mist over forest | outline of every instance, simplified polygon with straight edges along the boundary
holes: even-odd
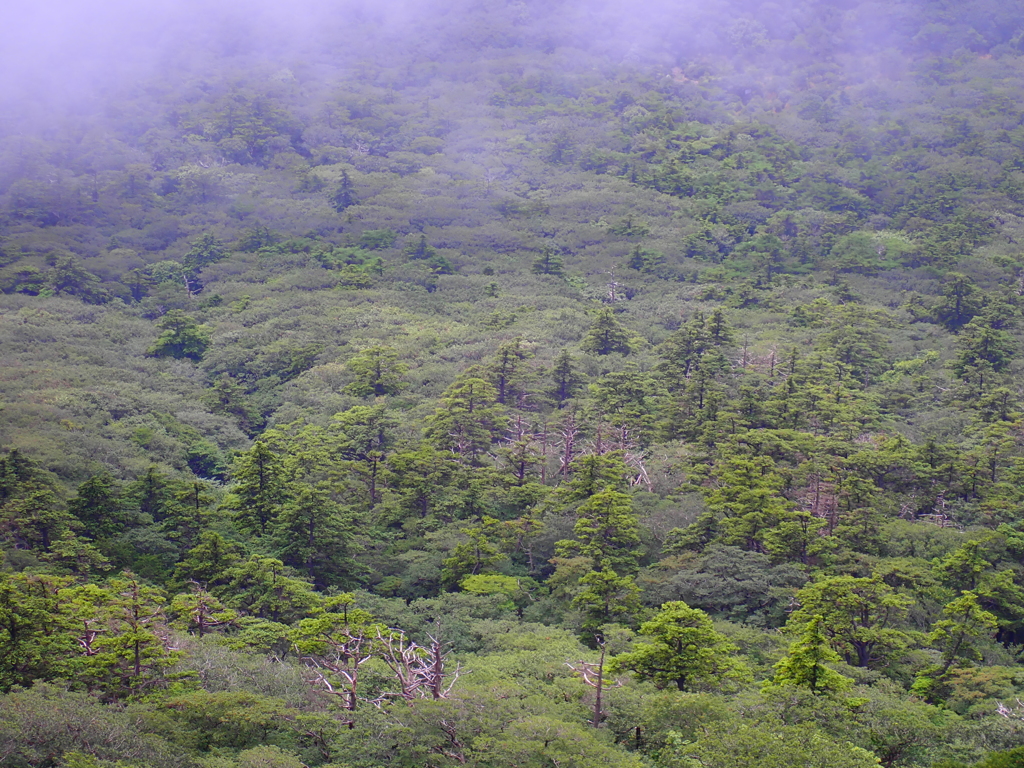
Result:
[[[317,768],[567,766],[625,768],[1012,768],[1024,759],[1024,2],[978,1],[655,2],[502,0],[298,2],[45,0],[0,7],[0,766],[18,768]]]

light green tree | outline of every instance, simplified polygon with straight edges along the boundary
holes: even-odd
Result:
[[[178,359],[188,359],[198,362],[203,358],[211,340],[209,331],[201,326],[196,321],[181,310],[173,309],[163,316],[156,326],[162,331],[152,346],[146,352],[152,357],[172,357]]]
[[[612,657],[610,664],[611,671],[631,670],[641,678],[651,680],[659,687],[675,686],[679,691],[699,691],[718,687],[726,680],[740,680],[749,678],[750,674],[745,665],[734,655],[739,649],[713,627],[710,617],[702,611],[690,607],[682,600],[663,604],[660,611],[653,619],[642,624],[638,633],[642,639],[633,651]]]
[[[828,694],[843,691],[851,687],[854,681],[832,669],[828,664],[841,661],[837,652],[830,646],[828,638],[822,630],[822,616],[816,615],[805,626],[799,639],[790,646],[788,654],[774,666],[775,674],[770,684],[774,687],[781,686],[794,686],[807,688],[816,695]]]
[[[640,540],[640,526],[629,496],[610,488],[592,496],[576,510],[577,521],[574,527],[575,539],[558,542],[555,549],[560,557],[584,556],[591,561],[595,570],[610,568],[620,575],[635,574],[638,568]]]
[[[851,576],[839,576],[821,580],[798,591],[796,599],[801,607],[791,615],[787,626],[804,627],[816,617],[820,617],[819,628],[828,638],[832,646],[848,664],[860,667],[873,667],[885,663],[904,652],[910,645],[910,636],[901,626],[913,599],[899,594],[878,578],[859,578]]]
[[[928,636],[928,644],[941,651],[941,663],[919,673],[912,687],[913,692],[929,701],[939,698],[943,682],[958,659],[962,659],[967,662],[980,656],[974,641],[980,638],[994,635],[999,623],[996,616],[982,607],[977,592],[966,591],[944,607],[941,618],[934,625],[932,631]]]
[[[345,392],[361,397],[396,395],[408,385],[401,379],[408,370],[408,365],[400,361],[397,353],[393,348],[385,346],[373,346],[359,352],[347,361],[346,368],[357,379],[345,387]]]

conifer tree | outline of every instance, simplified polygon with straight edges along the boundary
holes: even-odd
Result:
[[[267,535],[289,496],[284,464],[281,458],[262,440],[256,442],[251,449],[238,457],[232,474],[235,483],[226,504],[234,512],[235,520],[242,529],[259,536]]]
[[[559,409],[563,408],[568,400],[583,388],[583,380],[574,364],[575,360],[567,350],[563,349],[554,361],[551,372],[552,386],[548,391],[549,395]]]
[[[605,355],[616,352],[626,355],[633,351],[634,344],[632,335],[616,319],[611,309],[601,309],[581,343],[583,351],[599,355]]]
[[[776,672],[770,686],[784,686],[789,685],[806,688],[816,695],[840,692],[852,686],[853,680],[835,671],[826,665],[842,661],[837,652],[830,646],[829,639],[822,630],[823,618],[816,614],[804,627],[799,640],[791,644],[787,656],[773,666]]]
[[[564,270],[562,259],[555,248],[545,245],[538,256],[534,261],[531,267],[531,271],[536,274],[552,275],[561,276]]]
[[[358,352],[346,364],[346,369],[356,377],[355,381],[345,387],[345,392],[361,397],[395,395],[401,392],[407,385],[402,379],[409,366],[400,361],[397,352],[389,346],[373,346]]]
[[[339,184],[329,197],[329,201],[334,209],[340,213],[352,206],[358,204],[358,198],[355,192],[354,187],[347,170],[343,170]]]
[[[725,637],[714,629],[710,617],[702,611],[692,608],[682,601],[663,603],[660,611],[653,619],[642,624],[638,633],[643,639],[633,651],[613,657],[610,665],[611,671],[632,670],[641,678],[652,680],[658,687],[674,686],[680,691],[707,690],[719,687],[724,679],[741,679],[750,677],[746,667],[732,655],[739,649]]]

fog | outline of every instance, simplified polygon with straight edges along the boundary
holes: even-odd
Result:
[[[805,39],[813,54],[834,42],[855,58],[859,48],[899,47],[911,37],[916,4],[866,4],[853,13],[842,10],[844,4],[666,0],[638,4],[624,0],[533,0],[529,2],[484,2],[428,0],[356,0],[271,2],[267,0],[100,0],[43,0],[33,3],[6,3],[0,11],[0,95],[9,108],[16,103],[37,109],[61,104],[84,105],[106,90],[153,77],[196,72],[228,59],[243,67],[261,61],[290,65],[295,60],[338,65],[361,58],[427,61],[438,56],[452,56],[464,44],[470,57],[476,46],[586,49],[612,58],[672,66],[701,55],[731,55],[744,46]]]

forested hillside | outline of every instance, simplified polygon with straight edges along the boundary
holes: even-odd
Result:
[[[1024,2],[718,1],[625,9],[619,2],[457,0],[442,7],[418,3],[158,7],[150,18],[68,18],[61,30],[0,56],[11,75],[0,97],[0,766],[79,768],[342,768],[483,766],[1011,768],[1024,762]]]

